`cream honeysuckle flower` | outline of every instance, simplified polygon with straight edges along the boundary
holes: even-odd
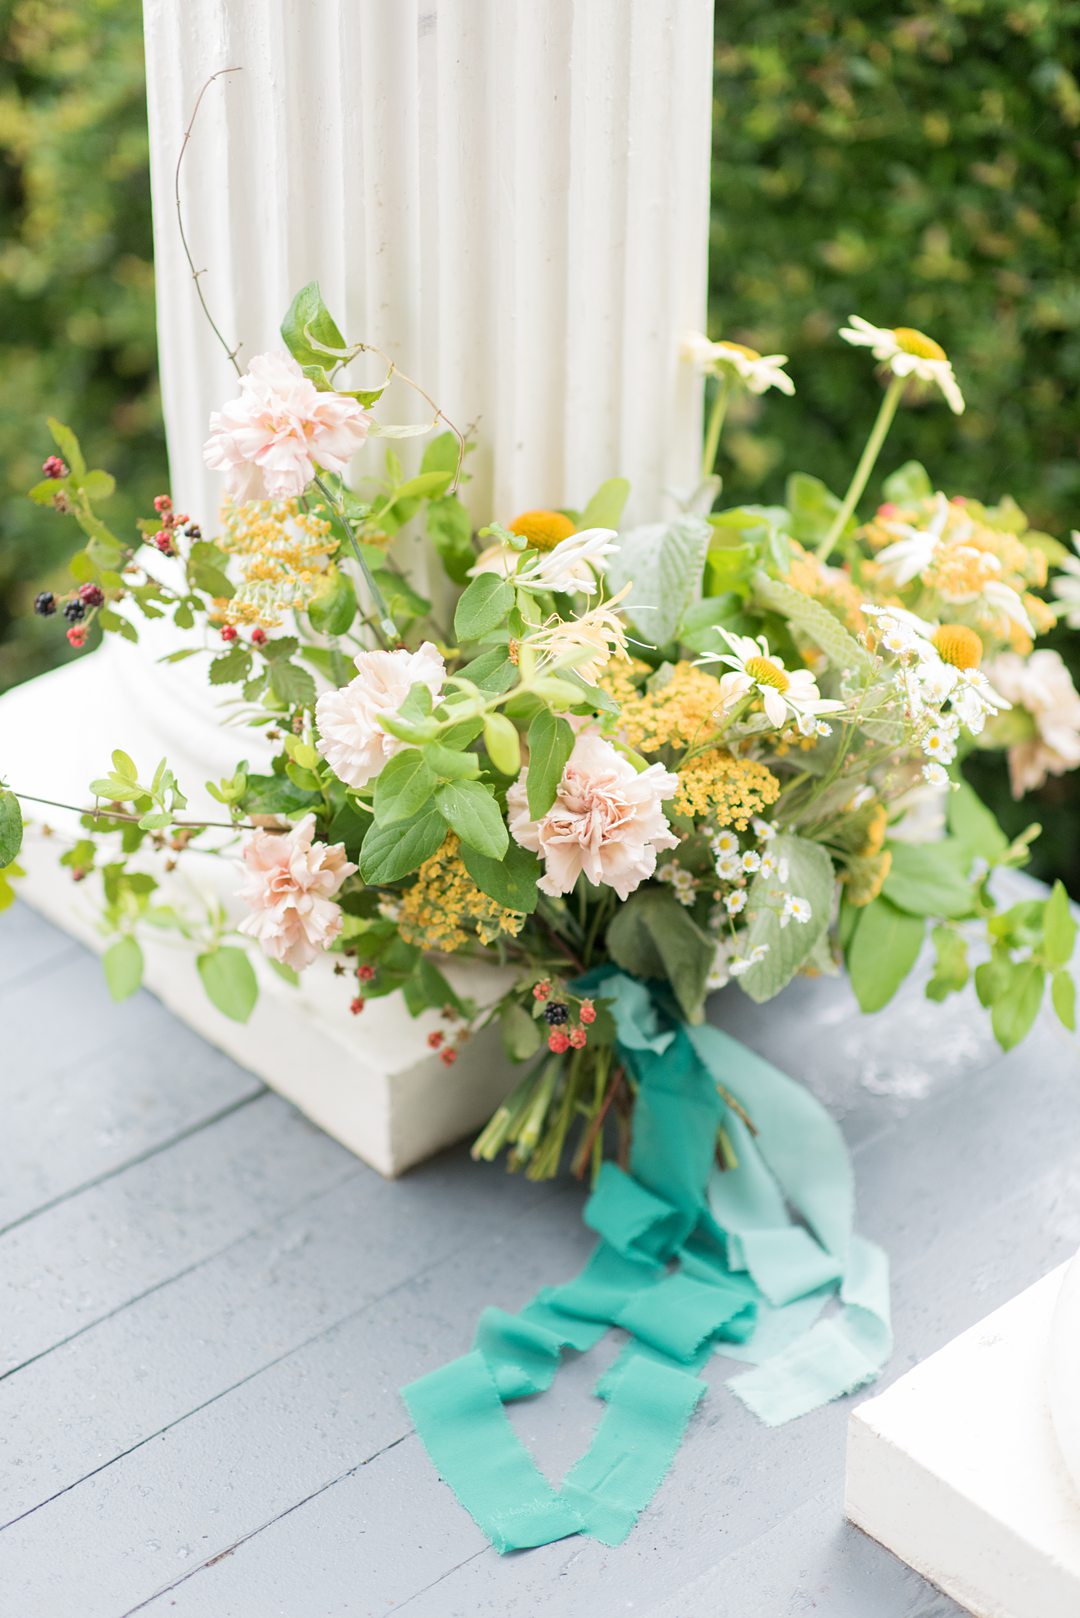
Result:
[[[1074,530],[1070,536],[1076,555],[1068,556],[1058,564],[1060,571],[1051,582],[1051,590],[1055,603],[1064,613],[1064,621],[1069,628],[1080,629],[1080,531]]]
[[[840,328],[839,335],[851,345],[870,348],[875,358],[886,364],[894,376],[902,378],[913,377],[936,386],[941,392],[953,413],[958,415],[964,412],[965,402],[946,353],[936,341],[914,328],[903,327],[890,329],[878,327],[858,316],[852,315],[848,326]]]
[[[680,345],[680,356],[702,374],[734,376],[751,394],[760,395],[773,387],[789,396],[795,393],[795,384],[783,368],[789,362],[786,354],[763,355],[751,347],[730,341],[710,341],[702,332],[687,332]]]
[[[577,617],[566,620],[554,619],[530,635],[525,643],[554,664],[570,667],[586,684],[595,685],[612,658],[629,663],[626,627],[615,609],[630,592],[633,586],[629,583],[618,592]]]
[[[520,588],[590,596],[596,593],[599,587],[597,576],[604,574],[609,559],[619,548],[618,534],[614,529],[594,528],[580,531],[562,540],[550,550],[528,557],[513,581]]]
[[[764,636],[754,639],[732,633],[721,627],[719,631],[730,649],[729,653],[704,653],[697,659],[699,663],[717,662],[725,664],[741,678],[741,690],[738,683],[729,684],[729,690],[744,695],[754,690],[760,694],[767,718],[775,728],[781,728],[792,719],[798,721],[802,715],[816,716],[841,710],[843,702],[821,698],[815,679],[808,669],[787,670],[781,659],[770,653]]]

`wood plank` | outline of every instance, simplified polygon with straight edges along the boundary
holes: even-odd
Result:
[[[231,1244],[246,1233],[329,1186],[362,1171],[351,1154],[310,1125],[277,1096],[262,1094],[210,1127],[72,1197],[0,1237],[0,1318],[5,1322],[0,1350],[0,1375],[4,1375]]]
[[[26,984],[40,981],[53,965],[65,957],[73,958],[84,953],[68,936],[26,905],[18,902],[0,917],[0,998]]]

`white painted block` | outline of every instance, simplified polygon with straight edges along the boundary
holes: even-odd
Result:
[[[1080,1504],[1058,1447],[1048,1401],[1046,1374],[1053,1316],[1067,1266],[1062,1266],[855,1410],[849,1423],[845,1512],[852,1521],[980,1618],[1076,1618],[1080,1611]]]

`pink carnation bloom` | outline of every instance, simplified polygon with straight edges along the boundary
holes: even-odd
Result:
[[[435,699],[441,694],[446,671],[444,660],[433,644],[425,641],[415,653],[406,650],[362,652],[354,659],[358,674],[345,688],[320,695],[316,705],[316,718],[320,734],[316,747],[338,778],[348,785],[358,789],[377,776],[388,759],[407,745],[381,728],[380,720],[398,712],[414,684],[425,684]]]
[[[592,884],[610,886],[623,900],[654,872],[658,852],[679,845],[660,804],[677,791],[677,777],[657,763],[639,773],[606,739],[591,731],[579,735],[565,768],[554,804],[539,821],[530,818],[527,799],[527,768],[507,792],[510,832],[521,846],[540,854],[546,866],[538,887],[553,897],[570,892],[583,873]]]
[[[995,689],[1016,708],[1026,709],[1034,721],[1036,734],[1009,747],[1007,756],[1012,794],[1018,799],[1043,785],[1049,775],[1059,776],[1080,766],[1080,699],[1066,666],[1057,650],[1042,648],[1024,658],[1013,652],[999,655],[986,671]]]
[[[332,900],[344,881],[357,867],[346,859],[343,844],[328,845],[313,841],[315,818],[310,814],[286,833],[257,829],[249,839],[242,852],[244,882],[239,894],[252,911],[240,924],[239,931],[257,940],[268,957],[296,970],[303,970],[337,937],[342,925],[342,908]]]
[[[210,435],[204,447],[204,460],[209,467],[227,472],[226,493],[235,502],[299,497],[315,475],[315,464],[339,474],[367,438],[371,418],[356,400],[335,392],[319,392],[290,355],[279,350],[253,359],[246,375],[240,381],[240,395],[210,416]]]

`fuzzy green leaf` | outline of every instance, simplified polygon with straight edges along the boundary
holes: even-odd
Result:
[[[865,677],[869,676],[873,666],[871,656],[849,633],[827,607],[784,582],[759,573],[754,576],[754,591],[757,599],[801,630],[818,646],[835,668],[852,671]]]
[[[713,531],[704,518],[684,514],[667,523],[657,523],[635,528],[621,535],[619,549],[610,560],[607,575],[607,588],[612,595],[628,583],[632,587],[622,609],[648,644],[660,646],[673,642],[686,609],[699,595],[703,571]]]
[[[685,1017],[691,1022],[701,1022],[707,980],[715,955],[715,942],[703,931],[671,893],[659,888],[644,888],[618,907],[606,934],[608,949],[615,963],[642,979],[669,981]]]
[[[779,912],[782,897],[776,876],[756,875],[749,891],[746,910],[748,919],[746,953],[761,944],[767,947],[767,954],[738,979],[739,985],[754,1001],[763,1002],[777,994],[809,958],[828,926],[834,899],[835,878],[829,854],[819,845],[792,835],[779,835],[769,845],[779,862],[787,862],[788,874],[783,891],[807,900],[811,908],[811,919],[805,924],[793,920],[781,927]]]
[[[252,964],[245,950],[232,946],[223,946],[214,950],[199,954],[196,963],[205,990],[213,1005],[227,1017],[237,1022],[246,1023],[252,1013],[258,997],[258,984]]]

